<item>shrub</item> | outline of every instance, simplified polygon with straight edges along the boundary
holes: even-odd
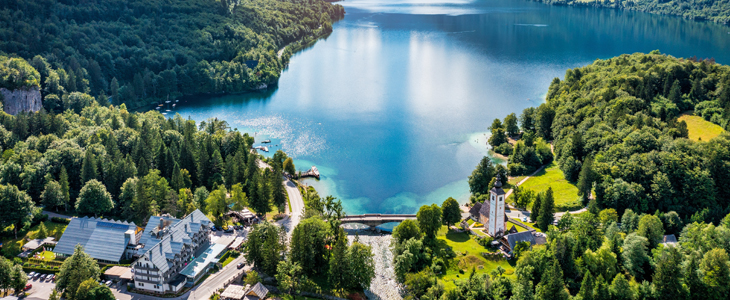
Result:
[[[69,224],[70,222],[70,220],[68,219],[58,217],[55,217],[51,218],[51,221],[57,223],[65,224]],[[45,215],[46,217],[47,219],[47,215]]]

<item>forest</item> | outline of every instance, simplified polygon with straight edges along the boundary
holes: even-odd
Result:
[[[40,74],[43,99],[53,103],[75,92],[85,93],[98,98],[111,97],[113,104],[126,104],[129,109],[136,109],[157,101],[186,95],[242,92],[256,89],[276,83],[292,52],[288,46],[280,55],[276,52],[290,44],[296,48],[332,31],[332,22],[344,17],[344,7],[319,0],[23,0],[0,1],[0,55],[21,57],[27,60]]]
[[[726,130],[730,128],[730,68],[715,63],[711,60],[680,59],[654,52],[647,54],[624,55],[606,60],[598,60],[588,66],[567,70],[564,79],[555,78],[549,88],[546,102],[538,107],[525,109],[519,118],[521,133],[514,136],[517,140],[514,147],[491,144],[496,148],[510,148],[508,168],[509,176],[526,174],[552,159],[556,161],[568,181],[576,183],[585,206],[592,197],[600,208],[614,208],[621,215],[627,208],[639,213],[676,211],[682,218],[716,223],[727,214],[730,202],[730,135],[726,132],[710,140],[690,141],[686,122],[677,120],[683,114],[693,114]],[[489,139],[506,143],[507,134],[498,120],[492,124],[492,133],[503,137]],[[554,156],[549,154],[543,141],[552,141]],[[504,123],[514,123],[511,116],[507,116]]]
[[[588,6],[605,7],[640,11],[657,14],[679,16],[689,19],[698,20],[705,20],[723,24],[730,22],[730,0],[617,0],[613,1],[605,0],[532,0],[534,1],[557,5],[565,5]]]
[[[272,168],[260,168],[257,163],[258,155],[250,151],[254,138],[230,128],[224,120],[211,119],[198,123],[181,117],[167,118],[155,111],[141,113],[128,111],[126,106],[99,105],[96,98],[82,92],[71,92],[59,104],[63,113],[48,112],[44,109],[36,113],[23,113],[13,116],[0,112],[0,183],[2,196],[0,225],[8,236],[30,225],[35,207],[43,206],[47,210],[64,211],[68,213],[110,217],[144,223],[149,216],[165,213],[180,217],[199,208],[220,226],[223,214],[231,205],[237,209],[248,206],[261,215],[276,209],[283,211],[286,199],[281,176],[287,155],[278,151],[272,159],[267,159]],[[26,82],[37,77],[37,72],[20,58],[0,71],[0,76],[5,82],[10,78],[18,82]],[[11,247],[4,247],[2,253],[9,255],[18,250]],[[0,56],[0,61],[9,60]]]
[[[393,232],[394,268],[399,281],[403,283],[408,294],[404,299],[438,300],[495,300],[500,299],[523,300],[626,300],[693,299],[721,300],[730,298],[730,213],[716,224],[680,218],[676,212],[640,214],[628,209],[621,216],[612,208],[600,210],[592,204],[588,211],[575,215],[567,214],[546,232],[548,241],[543,245],[518,244],[513,251],[514,258],[509,261],[509,271],[499,266],[490,270],[475,267],[465,268],[464,256],[455,249],[443,246],[444,240],[434,236],[442,225],[448,225],[447,202],[441,207],[434,205],[420,207],[417,220],[407,220],[396,227]],[[480,255],[502,254],[491,245],[491,237],[469,237],[483,245]],[[464,276],[453,282],[454,288],[448,288],[442,278],[446,270],[456,270]],[[679,236],[678,240],[665,240],[665,235]],[[491,258],[494,263],[504,259]],[[457,234],[452,228],[448,234]]]

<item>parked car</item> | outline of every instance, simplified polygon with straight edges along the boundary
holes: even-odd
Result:
[[[27,274],[28,278],[30,279],[34,278],[32,277],[36,274],[35,272],[31,272]]]
[[[27,283],[24,289],[24,291],[30,290],[32,288],[32,284],[28,283],[28,285]]]
[[[211,229],[213,231],[217,231],[215,226],[212,226]]]
[[[238,263],[237,265],[237,269],[242,269],[244,266],[244,264],[242,263]]]
[[[34,276],[34,279],[36,279],[40,278],[42,274],[38,273],[37,272]]]
[[[56,275],[54,274],[51,279],[54,283],[56,280]]]
[[[112,280],[108,280],[105,284],[107,285],[105,286],[111,286],[112,282]]]

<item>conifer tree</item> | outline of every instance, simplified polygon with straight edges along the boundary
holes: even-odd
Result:
[[[547,267],[545,273],[543,274],[541,282],[537,285],[536,299],[547,300],[566,300],[570,297],[564,286],[562,269],[556,260],[553,260],[551,265]]]
[[[35,237],[37,239],[45,239],[47,236],[48,238],[48,232],[46,227],[44,224],[44,222],[40,222],[38,232]]]
[[[594,300],[594,292],[595,284],[594,279],[590,272],[586,270],[586,272],[581,283],[580,289],[578,295],[582,300]]]
[[[68,207],[70,200],[70,191],[68,178],[68,174],[65,167],[63,166],[62,165],[59,177],[59,183],[61,186],[61,190],[64,198],[64,202],[65,210],[68,211]]]
[[[336,290],[343,290],[347,285],[350,269],[346,266],[348,265],[347,256],[347,239],[342,228],[337,228],[336,239],[332,251],[332,255],[329,262],[329,281]]]
[[[541,202],[541,205],[538,220],[538,226],[543,232],[547,232],[549,225],[553,224],[554,218],[553,210],[554,208],[554,201],[552,188],[550,187],[545,193],[543,198]]]
[[[280,213],[284,211],[283,207],[284,208],[287,202],[286,193],[285,189],[282,183],[282,174],[281,170],[279,166],[275,166],[273,174],[271,177],[272,199],[273,204],[278,208]]]
[[[90,180],[99,178],[98,177],[95,157],[88,148],[82,163],[81,178],[81,184],[84,184]]]
[[[544,194],[543,193],[539,193],[536,197],[534,201],[532,206],[532,210],[530,214],[530,217],[532,221],[533,222],[537,223],[540,215],[540,211],[542,204],[542,200],[544,196]]]

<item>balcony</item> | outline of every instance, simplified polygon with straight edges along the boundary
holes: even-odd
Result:
[[[145,265],[134,265],[134,267],[133,268],[137,270],[154,271],[159,271],[159,269],[155,267],[148,267]]]
[[[162,284],[162,279],[160,278],[154,279],[146,279],[136,276],[135,275],[134,280],[137,282],[147,283],[154,284]]]

